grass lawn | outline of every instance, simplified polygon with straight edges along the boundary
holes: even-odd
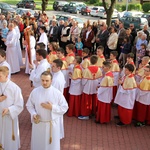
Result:
[[[7,3],[11,5],[15,5],[20,1],[22,0],[1,0],[1,2]],[[34,0],[36,4],[36,8],[37,10],[41,10],[41,6],[42,0]],[[53,10],[53,6],[52,8],[53,4],[54,1],[53,0],[49,0],[48,2],[48,6],[47,6],[46,10]]]

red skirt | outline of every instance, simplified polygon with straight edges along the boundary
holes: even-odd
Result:
[[[75,116],[77,117],[80,116],[81,101],[81,95],[76,95],[78,96],[72,95],[70,95],[69,98],[69,107],[68,114],[66,114],[70,117]]]
[[[65,88],[64,89],[64,93],[63,94],[65,98],[69,105],[69,87]]]
[[[91,96],[90,94],[92,101],[92,114],[95,115],[96,115],[97,107],[98,101],[97,94],[92,94]]]
[[[82,94],[81,103],[81,115],[84,116],[90,116],[92,112],[92,96],[84,93]]]
[[[128,109],[124,108],[119,105],[118,106],[118,114],[120,118],[120,121],[125,124],[130,124],[132,120],[133,109],[132,111],[132,109]]]
[[[147,125],[150,125],[150,104],[149,106],[148,104],[147,109],[146,122]]]
[[[111,118],[111,104],[110,103],[106,103],[99,101],[98,102],[97,110],[96,117],[96,121],[102,123],[106,123],[110,122]]]

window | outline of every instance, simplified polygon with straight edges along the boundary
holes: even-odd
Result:
[[[128,0],[129,3],[133,2],[131,1],[133,0]]]
[[[118,2],[122,2],[122,0],[118,0]]]

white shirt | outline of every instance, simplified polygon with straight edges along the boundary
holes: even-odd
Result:
[[[33,81],[33,86],[35,87],[39,87],[41,84],[41,78],[40,78],[42,73],[45,71],[48,71],[46,70],[50,68],[50,64],[48,63],[47,59],[42,59],[44,60],[41,60],[39,65],[33,70],[32,71],[30,75],[30,80]]]

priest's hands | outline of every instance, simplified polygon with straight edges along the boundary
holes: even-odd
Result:
[[[10,109],[7,108],[3,109],[2,116],[2,117],[6,115],[7,113],[8,115],[9,110]]]
[[[33,119],[34,123],[38,124],[40,121],[40,116],[36,114],[34,116],[33,114]]]
[[[41,103],[41,106],[46,109],[51,110],[52,110],[52,104],[49,102],[45,103]]]
[[[2,96],[0,96],[0,102],[2,102],[8,97],[4,95]]]

